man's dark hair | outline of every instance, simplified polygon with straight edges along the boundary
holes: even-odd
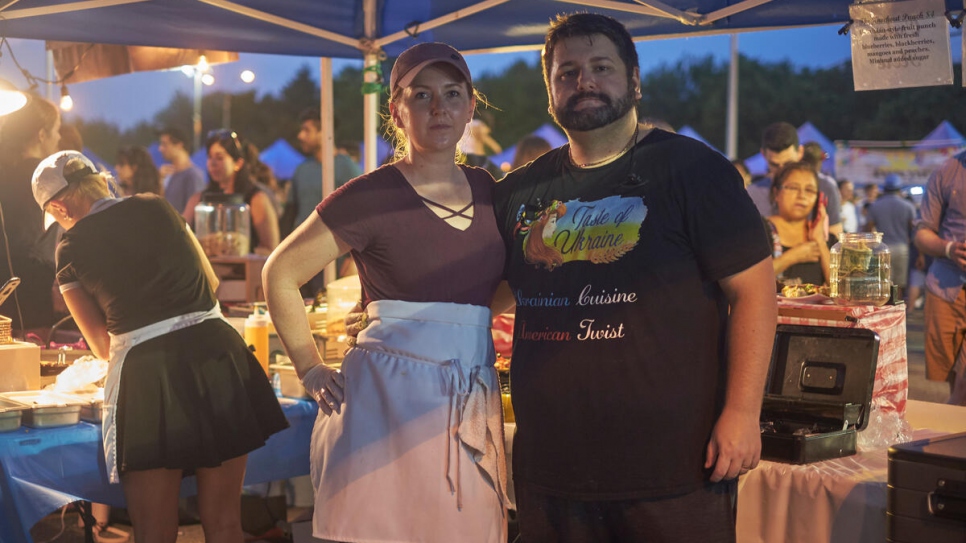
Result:
[[[803,146],[803,154],[802,161],[810,164],[816,172],[820,172],[825,159],[827,158],[827,154],[818,142],[811,141],[805,143]]]
[[[169,126],[162,129],[159,133],[159,137],[166,136],[175,144],[180,144],[187,149],[188,147],[185,133],[177,127]]]
[[[628,31],[618,20],[599,14],[587,13],[561,14],[550,24],[550,28],[546,36],[542,55],[543,73],[548,92],[550,88],[550,68],[552,64],[555,47],[560,40],[575,37],[590,36],[596,34],[601,34],[608,38],[615,46],[621,59],[625,65],[627,76],[632,77],[634,68],[639,68],[639,60],[636,48]]]
[[[298,123],[300,127],[305,121],[313,121],[317,129],[321,129],[321,115],[319,109],[312,106],[301,111],[298,117]]]
[[[776,152],[780,152],[792,146],[798,147],[799,141],[797,131],[794,126],[786,122],[778,122],[767,126],[762,132],[761,143],[761,148]]]

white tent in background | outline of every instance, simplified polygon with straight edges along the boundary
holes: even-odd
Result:
[[[689,125],[683,125],[677,132],[678,134],[694,139],[703,143],[710,148],[721,154],[724,154],[705,139],[696,131]]]
[[[959,147],[966,146],[966,138],[953,127],[948,121],[943,120],[936,128],[923,138],[920,142],[912,147],[917,150],[930,149],[941,147]]]

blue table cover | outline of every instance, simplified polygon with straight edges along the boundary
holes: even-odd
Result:
[[[100,425],[82,422],[75,425],[60,428],[34,429],[23,427],[16,431],[0,434],[0,543],[31,543],[30,528],[46,515],[71,502],[83,500],[125,507],[122,485],[108,483],[102,446]],[[309,474],[309,442],[319,408],[315,402],[280,398],[280,403],[290,424],[289,428],[272,436],[263,447],[249,454],[245,480],[246,486]],[[187,497],[196,494],[195,477],[185,477],[180,494]]]

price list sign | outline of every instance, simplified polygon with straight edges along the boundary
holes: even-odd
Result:
[[[953,76],[949,32],[944,14],[945,6],[943,0],[909,0],[890,2],[863,3],[850,6],[850,15],[852,19],[851,34],[854,86],[856,91],[943,85],[953,84]]]

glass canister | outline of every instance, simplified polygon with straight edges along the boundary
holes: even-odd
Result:
[[[838,243],[830,249],[830,296],[838,303],[844,305],[870,305],[881,306],[889,300],[891,283],[891,256],[888,246],[882,242],[882,233],[877,232],[869,233],[842,233]]]
[[[250,253],[250,211],[241,194],[205,193],[201,201],[195,208],[195,233],[206,255],[210,257],[225,256],[241,256]]]

